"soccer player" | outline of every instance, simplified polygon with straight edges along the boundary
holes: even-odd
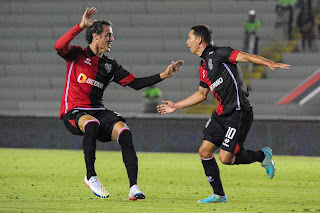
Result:
[[[214,157],[214,152],[220,147],[219,157],[221,162],[228,165],[241,164],[249,164],[255,162],[261,162],[261,165],[266,169],[267,175],[271,180],[274,176],[275,168],[272,159],[272,149],[265,147],[258,151],[253,151],[244,149],[244,142],[252,123],[253,117],[252,108],[248,99],[248,92],[241,73],[237,66],[237,62],[250,62],[266,66],[273,70],[279,67],[280,68],[288,69],[290,65],[279,63],[275,63],[262,57],[235,50],[229,47],[218,47],[213,45],[213,34],[211,29],[205,25],[199,25],[192,27],[188,35],[188,39],[186,43],[191,53],[198,55],[202,58],[201,65],[199,69],[200,84],[199,90],[192,95],[185,99],[175,103],[171,101],[163,101],[164,104],[157,106],[158,113],[165,114],[171,113],[182,108],[188,107],[199,103],[206,99],[210,91],[213,93],[219,102],[216,110],[208,121],[203,131],[204,135],[203,142],[199,149],[199,152],[207,179],[213,189],[213,193],[207,198],[198,201],[198,203],[214,203],[227,202],[227,197],[223,189],[218,166]]]
[[[110,51],[111,45],[114,40],[112,26],[111,22],[104,20],[99,21],[91,20],[96,12],[95,8],[86,9],[80,22],[56,41],[55,47],[59,55],[67,61],[67,69],[65,86],[61,103],[59,118],[63,120],[66,127],[70,132],[76,135],[83,135],[83,146],[84,156],[87,172],[84,179],[85,184],[91,189],[96,196],[103,198],[109,197],[109,193],[99,180],[94,167],[95,162],[96,140],[103,142],[116,141],[121,145],[123,159],[127,172],[130,184],[129,200],[145,199],[145,195],[141,191],[137,184],[138,165],[138,161],[132,139],[132,134],[123,117],[119,114],[104,107],[102,97],[105,90],[111,82],[115,82],[123,86],[128,86],[136,90],[150,86],[159,82],[175,74],[180,68],[182,61],[173,62],[168,66],[164,72],[149,77],[137,78],[126,70],[115,60],[107,57],[104,53]],[[86,49],[79,46],[69,45],[72,39],[85,29],[86,27],[86,39],[89,45]]]

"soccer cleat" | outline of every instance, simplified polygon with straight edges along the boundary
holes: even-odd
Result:
[[[138,185],[133,185],[130,189],[129,196],[129,200],[131,201],[135,201],[139,199],[145,199],[145,196],[143,192],[141,192],[140,187],[139,189]]]
[[[272,159],[272,149],[268,147],[264,147],[266,148],[262,148],[261,151],[263,151],[265,155],[265,157],[261,164],[261,166],[265,168],[267,173],[267,175],[271,180],[274,176],[275,170],[275,166],[273,165],[275,165]]]
[[[97,177],[98,176],[92,176],[88,181],[87,176],[85,176],[84,181],[84,182],[93,192],[97,197],[106,198],[110,197],[109,196],[109,192],[107,190],[101,183]]]
[[[223,196],[217,195],[213,193],[214,194],[211,194],[208,198],[202,199],[196,202],[199,203],[226,203],[227,201],[227,196],[225,195]]]

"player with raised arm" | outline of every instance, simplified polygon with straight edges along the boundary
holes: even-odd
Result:
[[[248,99],[248,94],[246,86],[241,73],[237,66],[237,62],[249,62],[266,66],[273,70],[277,68],[289,69],[289,65],[281,63],[276,63],[259,56],[235,50],[229,47],[218,47],[213,45],[213,34],[211,29],[205,25],[198,25],[191,28],[188,37],[187,44],[191,53],[198,55],[202,58],[201,65],[199,69],[200,85],[197,92],[187,98],[176,103],[169,101],[163,101],[164,104],[159,105],[157,109],[160,114],[168,114],[180,109],[194,105],[199,103],[206,99],[210,91],[212,92],[219,102],[216,110],[208,121],[204,129],[204,138],[202,144],[199,149],[199,152],[207,179],[213,189],[213,193],[207,198],[197,201],[200,203],[214,203],[227,202],[227,197],[224,191],[220,177],[220,172],[214,156],[215,151],[220,148],[219,158],[222,163],[230,165],[245,164],[249,164],[255,162],[261,162],[261,164],[266,170],[268,178],[272,179],[274,175],[275,169],[272,157],[272,151],[268,146],[258,151],[246,150],[244,146],[245,139],[250,129],[253,119],[253,115],[252,108]]]
[[[60,110],[59,118],[63,120],[66,127],[70,132],[76,135],[83,135],[83,145],[84,157],[87,171],[84,180],[85,184],[91,189],[96,196],[103,198],[109,197],[109,193],[99,180],[94,167],[96,156],[96,140],[103,142],[116,141],[120,144],[122,151],[123,161],[125,165],[130,183],[129,200],[145,199],[145,195],[141,191],[137,184],[138,166],[138,160],[132,140],[132,134],[123,117],[119,114],[104,107],[102,97],[105,90],[110,83],[114,82],[123,86],[128,86],[136,90],[150,86],[174,75],[180,68],[182,61],[173,62],[167,67],[165,71],[155,75],[147,77],[138,78],[126,70],[115,60],[107,57],[104,53],[110,51],[111,45],[114,40],[112,26],[112,22],[105,20],[96,21],[91,19],[97,11],[94,7],[90,9],[86,8],[81,21],[55,42],[55,48],[60,56],[67,61],[67,67],[66,80]],[[86,39],[89,45],[85,48],[78,46],[70,45],[71,40],[84,30],[86,28]]]

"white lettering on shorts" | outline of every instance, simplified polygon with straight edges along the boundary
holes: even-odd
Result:
[[[226,133],[224,141],[222,145],[227,146],[225,147],[229,147],[229,143],[231,139],[232,140],[236,132],[236,129],[231,127],[229,127],[227,133]]]
[[[207,122],[205,126],[205,128],[209,128],[208,127],[211,121],[211,117]]]

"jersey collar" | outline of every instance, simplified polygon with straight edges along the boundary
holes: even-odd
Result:
[[[209,51],[213,46],[214,45],[209,44],[209,46],[208,44],[202,53],[202,55],[200,56],[202,59],[206,59],[205,58]]]
[[[90,57],[96,56],[94,52],[93,54],[93,52],[89,46],[87,48],[87,53],[88,53]]]

